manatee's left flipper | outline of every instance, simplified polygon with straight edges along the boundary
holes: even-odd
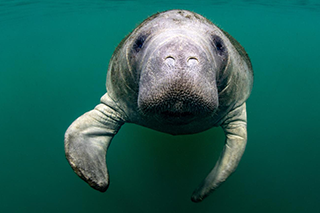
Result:
[[[233,110],[228,114],[226,119],[222,126],[226,136],[226,140],[224,148],[222,153],[218,161],[213,169],[193,193],[191,198],[193,202],[199,202],[203,200],[209,193],[213,191],[223,182],[235,171],[244,152],[246,146],[247,140],[247,132],[246,103],[237,108]]]
[[[65,151],[66,157],[74,171],[93,188],[103,192],[107,190],[109,183],[109,178],[106,163],[106,153],[113,136],[117,133],[124,121],[122,114],[113,101],[109,98],[108,93],[101,98],[101,104],[97,105],[94,109],[86,113],[73,122],[66,132],[65,137]]]

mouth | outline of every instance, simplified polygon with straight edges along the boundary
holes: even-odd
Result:
[[[166,123],[170,124],[174,124],[178,125],[187,124],[194,120],[196,116],[195,115],[194,113],[190,112],[185,112],[167,111],[163,111],[159,113],[159,117],[161,117]]]
[[[180,112],[168,111],[164,111],[160,113],[163,117],[167,117],[180,118],[185,118],[192,117],[195,115],[191,112]]]

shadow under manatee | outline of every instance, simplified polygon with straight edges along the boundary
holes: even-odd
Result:
[[[189,200],[193,191],[207,175],[215,164],[223,148],[225,137],[221,128],[215,128],[196,134],[188,135],[174,136],[131,124],[125,124],[116,136],[108,152],[107,162],[109,169],[111,181],[110,188],[117,187],[120,185],[122,193],[131,194],[136,197],[148,195],[147,199],[150,201],[153,199],[158,200],[170,197],[174,200],[178,199]]]

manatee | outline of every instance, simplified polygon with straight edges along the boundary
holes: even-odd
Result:
[[[155,14],[144,21],[122,40],[114,52],[109,63],[106,86],[107,91],[102,97],[99,103],[95,108],[76,119],[65,132],[65,151],[66,157],[76,174],[96,190],[105,192],[109,185],[109,176],[106,161],[106,153],[112,139],[124,123],[133,123],[169,134],[176,135],[198,133],[214,127],[221,126],[224,131],[226,139],[222,153],[214,167],[192,194],[191,200],[195,202],[201,201],[219,186],[235,171],[244,152],[247,141],[247,128],[246,101],[251,93],[253,81],[253,72],[251,62],[244,48],[229,34],[199,14],[184,10],[172,10]]]

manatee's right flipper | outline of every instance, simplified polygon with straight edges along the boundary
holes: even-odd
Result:
[[[101,99],[101,104],[97,105],[94,109],[86,113],[74,121],[65,133],[65,151],[66,157],[76,174],[85,181],[92,187],[102,192],[107,190],[109,183],[109,177],[106,162],[106,153],[111,141],[113,137],[118,131],[124,122],[123,114],[120,109],[116,107],[116,105],[106,93]]]

